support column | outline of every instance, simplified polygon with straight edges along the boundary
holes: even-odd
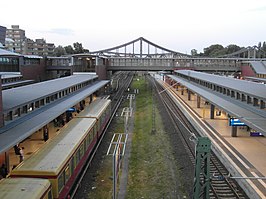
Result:
[[[197,108],[200,108],[201,99],[200,96],[197,95]]]
[[[249,104],[253,101],[252,100],[250,96],[247,96],[247,104]]]
[[[181,95],[184,95],[184,87],[182,85],[181,90]]]
[[[231,133],[232,138],[233,137],[237,137],[237,126],[232,126]]]
[[[188,91],[188,101],[192,100],[191,99],[191,91],[190,90],[186,90]]]
[[[253,106],[258,106],[258,99],[257,98],[253,98]]]
[[[245,94],[242,94],[241,97],[241,101],[246,101],[246,97]]]
[[[215,106],[212,104],[211,103],[210,110],[210,119],[214,119],[214,114]]]
[[[262,100],[260,100],[260,109],[264,109],[265,107],[265,102]]]

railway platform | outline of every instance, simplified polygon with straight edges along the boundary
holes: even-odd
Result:
[[[53,121],[46,125],[47,128],[49,133],[49,137],[47,141],[46,141],[45,141],[43,133],[43,128],[40,129],[22,141],[23,142],[18,143],[19,147],[22,148],[23,152],[24,160],[28,158],[34,153],[40,149],[46,142],[53,139],[54,137],[60,133],[60,129],[61,129],[69,124],[67,123],[64,118],[64,125],[62,125],[58,120],[57,124]],[[16,155],[15,152],[14,148],[10,148],[8,152],[9,154],[9,171],[13,170],[21,161],[19,155]],[[85,99],[84,102],[85,102],[84,107],[88,106],[90,103],[88,99]],[[76,117],[81,112],[77,113],[76,111],[72,113],[72,117]],[[62,118],[66,117],[63,114]]]
[[[24,140],[22,142],[18,143],[20,148],[24,147],[23,148],[23,151],[24,159],[27,159],[30,155],[34,153],[45,144],[45,142],[43,136],[43,132],[41,128],[40,130],[36,132]],[[9,151],[10,171],[20,163],[20,159],[19,155],[16,155],[14,150],[12,147]],[[49,139],[53,139],[60,131],[59,131],[61,127],[55,127],[54,124],[50,123],[48,124],[49,138]]]
[[[201,100],[200,108],[197,108],[197,96],[194,94],[191,95],[190,100],[188,100],[188,92],[181,92],[181,90],[176,91],[175,88],[169,88],[176,94],[176,98],[178,98],[183,102],[183,106],[190,109],[194,113],[191,117],[196,117],[205,124],[208,128],[220,142],[224,144],[224,148],[232,154],[235,155],[233,159],[242,164],[237,167],[241,169],[240,173],[244,176],[231,176],[234,177],[243,177],[242,181],[250,181],[253,187],[261,198],[266,198],[266,181],[261,179],[255,180],[244,179],[244,177],[266,177],[266,160],[265,156],[266,152],[266,138],[263,136],[258,136],[254,137],[250,135],[251,129],[245,126],[241,127],[237,127],[237,137],[232,137],[231,134],[232,128],[229,124],[228,114],[224,110],[215,109],[215,115],[214,119],[210,119],[210,104],[205,100]],[[222,151],[221,155],[226,157],[231,156]],[[214,145],[219,145],[216,143],[211,143]],[[232,162],[234,165],[239,163]]]

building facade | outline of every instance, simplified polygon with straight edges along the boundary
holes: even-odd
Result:
[[[22,54],[23,52],[23,43],[26,38],[25,34],[25,30],[20,29],[19,26],[20,25],[13,25],[12,24],[11,29],[7,29],[6,34],[6,38],[7,38],[11,39],[9,41],[5,43],[6,49],[14,52]]]
[[[31,55],[48,56],[52,56],[54,53],[55,45],[52,43],[45,43],[47,42],[43,39],[36,39],[35,41],[28,38],[24,41],[23,45],[24,47],[23,54],[27,55]]]
[[[1,42],[0,47],[2,43],[3,47],[5,45],[6,31],[6,27],[0,26],[0,44]]]
[[[19,25],[13,25],[12,24],[11,29],[7,29],[6,34],[6,38],[8,38],[5,43],[5,48],[10,51],[26,55],[31,55],[48,56],[52,56],[54,53],[55,45],[52,43],[46,43],[45,39],[36,39],[35,41],[25,36],[25,31],[19,28]]]

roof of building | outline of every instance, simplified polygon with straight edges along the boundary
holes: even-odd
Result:
[[[190,77],[208,82],[238,91],[254,96],[261,98],[266,99],[266,85],[254,82],[243,80],[238,79],[229,77],[216,75],[200,72],[198,72],[190,70],[177,70],[176,73],[183,74]]]
[[[13,82],[5,83],[2,84],[2,89],[5,89],[12,88],[25,85],[30,84],[35,82],[35,80],[20,80],[22,81],[17,81]]]
[[[0,72],[1,79],[6,79],[11,78],[22,77],[22,74],[19,72]]]
[[[24,58],[35,59],[43,59],[43,57],[42,56],[34,55],[23,55]]]
[[[255,70],[256,74],[266,74],[266,62],[264,61],[252,61],[248,62],[250,63],[254,70]]]
[[[3,110],[4,112],[14,108],[17,107],[27,104],[32,101],[40,99],[44,97],[68,88],[82,83],[87,81],[92,80],[97,78],[97,75],[71,75],[73,76],[64,77],[38,83],[28,85],[10,89],[2,91],[3,106]]]
[[[181,78],[173,75],[169,75],[167,76],[171,78],[185,86],[190,90],[194,92],[201,96],[205,99],[209,101],[217,107],[223,110],[224,110],[232,116],[236,117],[249,126],[254,129],[265,134],[266,136],[266,125],[265,120],[266,116],[266,112],[258,109],[256,109],[249,105],[233,99],[230,97],[217,92],[215,92],[209,89],[193,83],[186,79]]]
[[[20,54],[16,53],[6,50],[0,48],[0,56],[22,56]]]
[[[57,100],[52,103],[48,104],[21,118],[16,120],[13,122],[5,126],[0,129],[0,154],[6,151],[11,148],[16,144],[20,142],[28,137],[41,128],[45,125],[52,121],[70,108],[74,106],[85,98],[89,96],[107,84],[108,84],[109,80],[101,80],[103,81],[98,81],[90,86],[80,91],[73,95],[68,96]]]

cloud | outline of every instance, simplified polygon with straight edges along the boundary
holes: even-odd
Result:
[[[259,7],[250,9],[247,11],[254,12],[259,12],[266,11],[266,6],[261,6]]]
[[[56,28],[54,29],[50,29],[49,31],[45,31],[48,33],[61,35],[70,36],[76,35],[74,33],[74,30],[66,28]]]

